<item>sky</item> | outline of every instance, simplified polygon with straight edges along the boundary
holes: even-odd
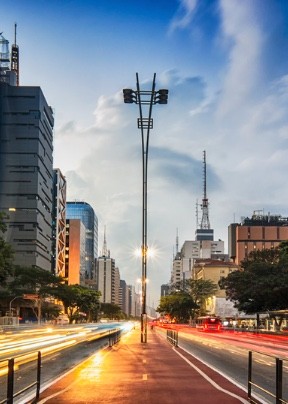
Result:
[[[206,151],[207,173],[207,196],[209,200],[209,217],[215,240],[222,239],[228,254],[228,225],[259,211],[288,217],[288,57],[288,0],[25,0],[1,1],[0,16],[0,30],[11,45],[14,41],[14,24],[17,23],[17,42],[20,49],[20,85],[40,86],[49,104],[53,108],[55,120],[54,139],[54,168],[60,168],[67,180],[67,200],[89,202],[99,219],[99,255],[102,250],[105,226],[108,247],[119,268],[121,277],[140,290],[141,259],[134,254],[141,245],[142,225],[142,166],[141,133],[137,126],[138,105],[123,103],[122,88],[136,89],[136,72],[143,90],[150,90],[153,76],[156,72],[156,90],[166,87],[169,91],[168,105],[155,105],[153,109],[153,129],[150,134],[148,173],[148,247],[156,253],[147,263],[147,304],[158,305],[161,284],[169,282],[178,231],[180,249],[185,240],[193,240],[201,212],[200,204],[203,197],[203,151]]]

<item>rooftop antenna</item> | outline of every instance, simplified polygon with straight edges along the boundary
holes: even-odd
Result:
[[[179,242],[178,231],[178,227],[176,230],[176,256],[178,254],[179,250]]]
[[[103,245],[102,256],[109,257],[110,255],[110,253],[107,248],[106,233],[106,226],[104,226],[104,240]]]
[[[203,196],[201,208],[202,208],[202,212],[201,229],[210,229],[209,215],[208,206],[209,205],[206,190],[206,151],[203,151]]]
[[[14,71],[16,74],[16,85],[19,86],[19,48],[17,44],[17,23],[15,23],[14,28],[14,44],[12,45],[11,54],[11,71]]]

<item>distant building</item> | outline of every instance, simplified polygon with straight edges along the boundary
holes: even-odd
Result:
[[[127,285],[125,280],[120,280],[120,287],[119,300],[119,304],[120,306],[122,311],[128,316],[130,315],[129,308],[129,286]]]
[[[234,307],[234,303],[226,300],[226,295],[225,290],[220,289],[218,283],[221,279],[225,278],[232,272],[238,269],[238,267],[235,263],[231,262],[209,259],[196,259],[194,266],[194,280],[210,280],[217,286],[217,290],[214,296],[212,296],[206,300],[206,313],[224,317],[235,316],[238,312]]]
[[[54,169],[53,174],[53,200],[52,223],[52,272],[58,276],[65,277],[65,260],[66,232],[66,180],[65,178],[59,169]]]
[[[110,257],[110,252],[107,248],[106,237],[106,230],[104,233],[104,240],[102,254],[101,256],[97,258],[96,271],[96,284],[97,290],[101,292],[100,302],[105,303],[110,303],[120,305],[119,298],[120,280],[120,276],[119,269],[115,265],[115,259]]]
[[[161,297],[167,296],[169,294],[170,286],[169,284],[164,284],[162,285],[161,286]]]
[[[66,219],[80,219],[85,227],[85,279],[90,280],[95,278],[95,259],[98,255],[98,219],[92,207],[88,203],[84,202],[67,202],[66,209]]]
[[[85,286],[85,276],[86,268],[85,264],[86,250],[86,229],[84,225],[80,219],[66,219],[66,237],[65,248],[66,252],[65,257],[65,279],[68,284],[77,284]]]
[[[277,247],[282,241],[288,240],[288,218],[285,218],[280,215],[272,215],[270,214],[264,215],[263,211],[255,211],[250,219],[247,217],[242,219],[241,223],[233,223],[228,226],[228,252],[229,256],[236,264],[240,264],[242,260],[248,256],[250,252],[257,250],[269,249]]]

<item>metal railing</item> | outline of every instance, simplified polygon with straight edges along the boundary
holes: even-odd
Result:
[[[167,339],[170,343],[176,347],[178,347],[178,331],[172,330],[168,329],[170,330],[167,330]]]
[[[41,369],[41,351],[37,351],[39,352],[34,352],[36,358],[37,356],[36,380],[32,383],[15,393],[14,392],[14,384],[15,366],[16,358],[12,358],[5,360],[1,361],[1,363],[8,362],[7,367],[8,372],[7,373],[7,396],[5,400],[0,401],[0,404],[4,404],[5,403],[9,404],[13,404],[14,399],[29,390],[36,385],[35,402],[38,400],[40,392]],[[17,358],[21,358],[21,356],[17,356]]]
[[[288,404],[288,401],[283,399],[283,359],[278,358],[261,352],[253,351],[249,351],[248,360],[248,398],[251,403],[258,403],[257,399],[252,396],[252,389],[253,387],[258,390],[275,399],[275,404]],[[253,381],[253,365],[252,367],[253,361],[253,353],[256,354],[262,354],[260,355],[271,357],[275,359],[275,394],[261,386]]]
[[[29,353],[30,361],[37,361],[36,374],[36,379],[35,381],[16,392],[14,392],[15,388],[14,387],[15,373],[18,368],[18,363],[21,363],[21,358],[27,357],[27,354],[20,355],[10,358],[4,359],[0,361],[0,369],[7,369],[7,391],[6,398],[1,401],[0,400],[0,404],[13,404],[15,398],[18,397],[29,390],[30,394],[32,388],[35,387],[36,389],[35,394],[35,398],[30,402],[35,404],[38,400],[40,395],[41,379],[41,368],[42,356],[41,351],[34,351]],[[119,342],[121,335],[121,329],[113,329],[100,334],[96,339],[108,338],[109,346],[110,347]]]

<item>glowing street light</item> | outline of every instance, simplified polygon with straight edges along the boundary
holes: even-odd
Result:
[[[153,129],[152,108],[154,104],[167,104],[168,100],[168,90],[166,89],[155,90],[155,86],[156,74],[154,73],[152,85],[152,89],[148,91],[140,90],[140,86],[139,82],[138,73],[136,73],[136,90],[128,89],[123,89],[123,93],[124,103],[131,104],[133,103],[138,104],[139,108],[138,129],[141,129],[142,151],[142,244],[141,248],[142,266],[142,275],[141,279],[142,287],[141,324],[141,342],[147,343],[147,315],[146,310],[147,268],[147,258],[148,254],[147,237],[147,182],[148,160],[149,143],[150,129]],[[148,105],[148,117],[144,119],[142,106]],[[145,129],[147,133],[143,133]]]

